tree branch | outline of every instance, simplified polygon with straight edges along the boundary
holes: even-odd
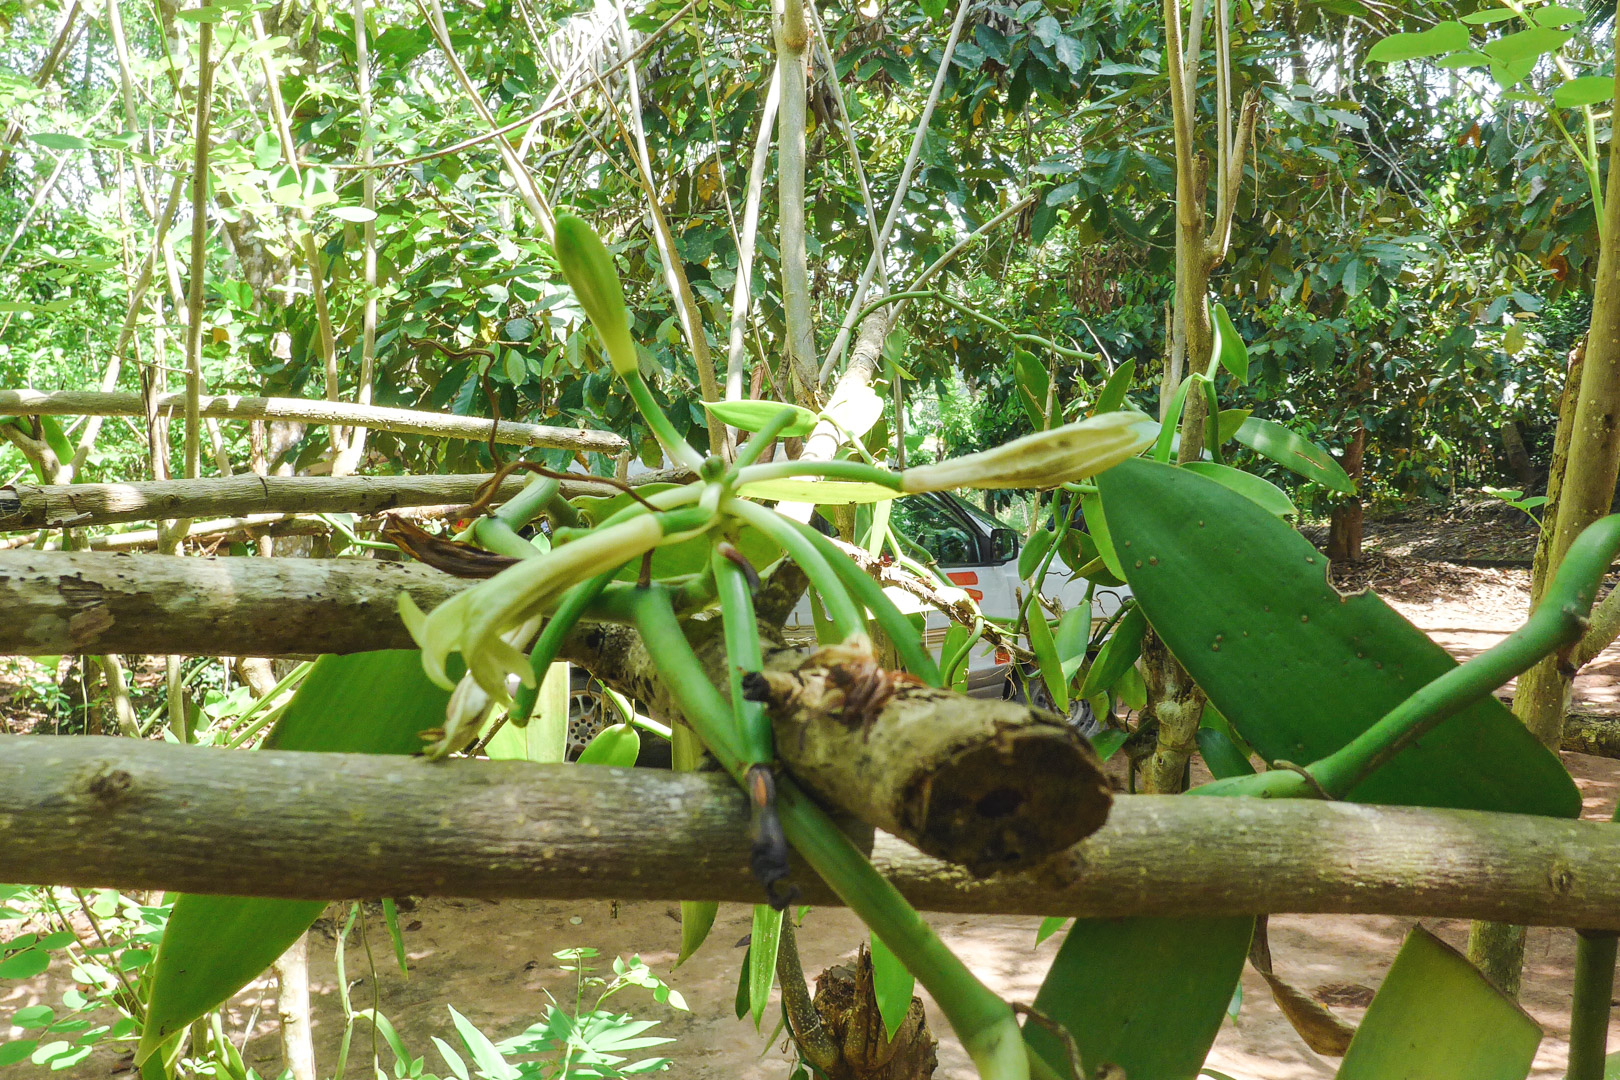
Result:
[[[290,420],[310,424],[349,425],[361,424],[374,429],[429,436],[488,441],[493,422],[487,419],[396,408],[290,398],[243,397],[230,394],[201,397],[198,410],[203,417],[246,420]],[[73,391],[0,390],[0,415],[85,415],[146,417],[147,407],[140,394]],[[626,441],[611,432],[537,425],[503,420],[496,424],[496,442],[513,445],[560,448],[614,454],[627,447]],[[157,394],[156,407],[159,412],[185,407],[184,394]]]
[[[0,862],[13,882],[325,899],[397,895],[757,901],[760,890],[748,871],[747,798],[726,777],[636,769],[265,751],[245,753],[100,737],[0,736]],[[915,905],[926,910],[1099,917],[1257,914],[1272,912],[1377,913],[1427,917],[1486,917],[1533,924],[1620,929],[1620,832],[1610,824],[1524,816],[1296,800],[1123,797],[1100,832],[1036,870],[981,880],[881,835],[875,844],[875,863]],[[811,904],[837,902],[799,863],[793,875]],[[1163,858],[1170,837],[1180,854]]]
[[[40,528],[97,526],[170,517],[233,517],[266,513],[351,513],[367,516],[405,507],[468,505],[493,474],[452,474],[411,476],[291,477],[247,475],[226,478],[102,484],[26,485],[0,489],[0,531]],[[618,489],[583,476],[561,482],[560,494],[566,499],[582,495],[614,496]],[[493,501],[498,504],[518,493],[526,481],[521,474],[504,479]],[[662,471],[635,477],[631,484],[636,487],[651,477],[662,483],[681,477]]]

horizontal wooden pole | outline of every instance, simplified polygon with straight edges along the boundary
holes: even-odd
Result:
[[[263,751],[235,752],[102,737],[0,736],[0,865],[8,882],[174,890],[313,899],[414,895],[753,901],[761,895],[747,869],[749,816],[742,793],[724,776],[598,767]],[[1281,913],[1372,913],[1620,929],[1620,825],[1508,815],[1308,801],[1122,796],[1102,830],[1033,871],[978,879],[880,834],[873,860],[917,907],[935,911],[1115,917]],[[835,903],[826,886],[799,865],[792,876],[812,904]]]
[[[242,420],[281,420],[323,425],[356,426],[418,435],[485,441],[490,437],[491,423],[489,419],[395,408],[293,398],[204,395],[199,402],[201,417]],[[0,415],[41,415],[146,416],[146,403],[140,394],[123,392],[0,390]],[[611,432],[501,421],[495,426],[497,443],[615,454],[629,446],[623,438]],[[159,395],[155,403],[160,412],[183,412],[186,396],[179,392]]]
[[[424,566],[359,558],[189,558],[160,555],[15,550],[0,552],[0,655],[102,654],[107,653],[281,656],[415,647],[397,614],[397,595],[406,590],[425,611],[472,584]]]
[[[21,485],[0,489],[0,530],[46,527],[86,527],[165,518],[227,518],[257,514],[344,513],[371,515],[404,507],[470,504],[491,473],[411,476],[244,476],[121,483],[50,485]],[[563,496],[615,494],[613,487],[584,477],[562,483]],[[504,480],[495,502],[509,498],[524,486],[526,475],[516,474]]]

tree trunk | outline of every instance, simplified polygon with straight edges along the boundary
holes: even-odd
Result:
[[[827,969],[817,978],[814,1006],[826,1031],[838,1049],[838,1058],[822,1070],[829,1080],[929,1080],[937,1068],[936,1042],[929,1029],[921,999],[914,996],[893,1040],[889,1040],[875,995],[872,961],[867,946],[859,949],[854,967],[839,965]]]
[[[1363,521],[1364,507],[1359,491],[1364,471],[1364,459],[1366,432],[1364,421],[1358,417],[1355,422],[1354,433],[1341,459],[1341,464],[1349,478],[1357,484],[1358,494],[1345,497],[1333,506],[1326,555],[1333,563],[1351,563],[1359,561],[1362,555]]]
[[[1577,382],[1573,373],[1565,393],[1566,405],[1575,389],[1573,408],[1561,409],[1557,442],[1569,447],[1561,479],[1557,474],[1557,452],[1545,512],[1552,528],[1539,545],[1532,580],[1533,605],[1557,570],[1571,542],[1587,525],[1610,512],[1620,469],[1620,139],[1612,139],[1590,328]],[[1544,744],[1555,749],[1561,745],[1565,706],[1574,672],[1558,654],[1537,663],[1517,681],[1513,711]],[[1498,986],[1517,983],[1523,964],[1523,936],[1476,926],[1470,935],[1470,956]],[[1620,22],[1616,23],[1615,44],[1620,48]],[[1620,91],[1620,75],[1617,71],[1614,82]]]
[[[1141,720],[1143,724],[1157,722],[1157,746],[1143,761],[1141,767],[1142,790],[1147,794],[1173,794],[1182,790],[1189,761],[1196,748],[1196,736],[1206,699],[1202,691],[1151,629],[1144,637],[1142,660],[1147,697]]]
[[[300,937],[273,965],[278,984],[277,1010],[284,1064],[294,1080],[318,1080],[311,1032],[307,953],[308,933]]]
[[[1506,419],[1501,423],[1499,430],[1505,455],[1511,472],[1520,489],[1527,492],[1531,490],[1535,483],[1535,470],[1529,454],[1517,425],[1512,419]]]

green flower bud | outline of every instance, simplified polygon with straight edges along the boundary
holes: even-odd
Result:
[[[1160,425],[1139,413],[1113,412],[1020,438],[994,449],[907,470],[901,474],[902,490],[909,493],[967,488],[996,489],[1021,488],[1048,488],[1097,474],[1140,452],[1156,438]]]
[[[600,238],[583,219],[563,213],[555,220],[554,251],[565,278],[574,292],[581,306],[601,337],[614,371],[625,377],[638,369],[638,360],[628,327],[628,316],[621,283],[613,259]]]

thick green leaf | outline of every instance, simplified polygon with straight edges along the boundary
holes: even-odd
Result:
[[[1066,715],[1069,707],[1069,691],[1051,629],[1037,603],[1031,607],[1028,620],[1030,646],[1036,658],[1042,678],[1059,712]]]
[[[1243,422],[1234,437],[1244,445],[1300,475],[1344,494],[1355,494],[1355,485],[1326,450],[1307,440],[1280,424],[1251,416]]]
[[[511,721],[502,725],[487,742],[484,752],[491,760],[525,760],[545,764],[559,763],[566,759],[568,727],[567,719],[571,696],[569,663],[557,662],[550,664],[538,690],[534,706],[525,725],[521,727]]]
[[[1113,687],[1126,670],[1134,664],[1141,653],[1147,621],[1142,609],[1138,605],[1125,614],[1116,625],[1113,632],[1101,647],[1080,691],[1080,696],[1088,699]]]
[[[1246,409],[1231,409],[1223,410],[1219,413],[1218,424],[1218,432],[1221,444],[1231,441],[1254,410]]]
[[[729,426],[752,432],[758,432],[785,410],[792,410],[794,420],[780,432],[780,437],[790,438],[808,435],[814,428],[818,418],[816,413],[800,406],[764,400],[740,400],[734,401],[703,402],[704,407],[716,417]]]
[[[1326,580],[1326,560],[1304,538],[1253,502],[1194,472],[1133,459],[1097,478],[1115,538],[1127,558],[1127,580],[1155,630],[1234,728],[1264,760],[1309,764],[1341,748],[1416,690],[1456,666],[1451,656],[1372,593],[1342,597]],[[1581,797],[1563,766],[1493,697],[1487,696],[1446,721],[1353,790],[1355,801],[1462,808],[1576,817]]]
[[[144,1061],[163,1042],[254,979],[304,933],[327,905],[315,902],[184,894],[176,901],[152,966],[153,978],[150,1001],[136,1061]],[[389,754],[414,754],[423,747],[419,732],[442,724],[450,695],[427,679],[418,650],[390,650],[320,658],[304,679],[264,744],[268,749]]]
[[[1069,916],[1048,916],[1043,919],[1037,931],[1036,944],[1038,946],[1064,926],[1069,920]]]
[[[1516,1003],[1493,986],[1468,959],[1419,926],[1409,934],[1359,1026],[1339,1070],[1336,1080],[1523,1080],[1528,1076],[1542,1035],[1540,1027]]]
[[[746,978],[748,989],[748,1005],[757,1030],[769,1003],[769,995],[774,984],[776,963],[779,947],[783,913],[767,905],[757,903],[754,907],[753,921],[746,967]]]
[[[1216,302],[1213,306],[1213,321],[1215,332],[1215,354],[1220,364],[1241,383],[1246,384],[1248,380],[1249,354],[1245,344],[1235,327],[1223,304]]]
[[[1058,657],[1064,666],[1066,675],[1073,674],[1069,670],[1071,663],[1077,664],[1083,662],[1089,643],[1091,631],[1091,604],[1086,600],[1064,611],[1054,634],[1054,642]]]
[[[1124,743],[1128,737],[1128,732],[1115,729],[1105,729],[1091,739],[1093,749],[1097,754],[1100,761],[1106,762]]]
[[[1553,91],[1552,98],[1555,104],[1562,108],[1572,108],[1600,104],[1610,100],[1614,97],[1615,81],[1612,77],[1596,76],[1582,76],[1567,81]]]
[[[873,971],[873,991],[885,1028],[887,1039],[892,1042],[909,1012],[914,993],[915,977],[875,933],[870,936],[870,954]]]
[[[1467,27],[1457,21],[1446,21],[1438,24],[1429,30],[1417,33],[1398,33],[1377,41],[1367,53],[1367,60],[1373,63],[1402,61],[1432,57],[1467,48],[1469,44],[1469,33]]]
[[[1082,510],[1088,532],[1096,548],[1098,556],[1102,559],[1109,572],[1118,580],[1123,581],[1125,577],[1109,526],[1104,505],[1099,495],[1085,493],[1082,497]]]
[[[1038,529],[1020,551],[1017,566],[1019,578],[1027,581],[1036,570],[1057,537],[1056,531],[1049,529]]]
[[[1114,370],[1105,384],[1092,411],[1092,415],[1099,415],[1118,410],[1125,404],[1125,396],[1133,381],[1136,368],[1136,360],[1127,360]]]
[[[1224,779],[1231,776],[1252,775],[1255,771],[1250,761],[1224,732],[1209,728],[1200,728],[1195,734],[1200,753],[1211,773],[1218,779]]]
[[[1285,518],[1297,516],[1297,508],[1280,488],[1261,477],[1231,467],[1210,462],[1189,462],[1182,466],[1211,479],[1243,495],[1278,517]]]
[[[621,723],[608,726],[598,733],[581,752],[577,760],[580,765],[602,765],[626,768],[634,766],[640,749],[639,735],[632,724]]]
[[[1050,380],[1046,367],[1033,354],[1021,349],[1015,349],[1013,355],[1013,371],[1021,405],[1035,432],[1043,430],[1049,425],[1046,411]]]
[[[1070,1032],[1089,1073],[1110,1062],[1132,1080],[1192,1080],[1206,1057],[1224,1018],[1244,964],[1253,930],[1252,917],[1183,919],[1139,918],[1109,920],[1077,919],[1071,928],[1035,1000],[1035,1009]],[[1025,1023],[1025,1042],[1061,1075],[1068,1076],[1065,1053],[1055,1036],[1042,1025]]]

